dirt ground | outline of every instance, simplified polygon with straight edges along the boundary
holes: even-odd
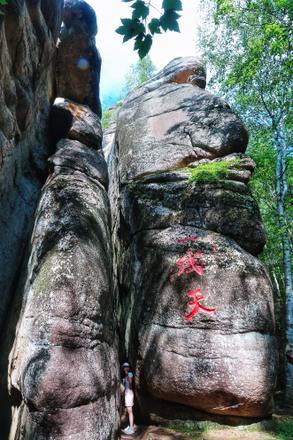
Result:
[[[140,426],[141,427],[137,427],[135,434],[131,435],[121,435],[121,440],[131,440],[129,439],[138,440],[193,440],[194,438],[197,440],[276,440],[275,436],[268,433],[262,432],[242,432],[233,428],[229,429],[213,431],[206,433],[200,433],[192,437],[177,433],[157,427],[153,426],[144,427]]]
[[[162,428],[157,427],[153,426],[143,427],[145,426],[138,426],[134,435],[124,435],[122,432],[121,440],[131,440],[129,439],[138,440],[191,440],[191,437],[187,437],[177,433],[172,433]]]

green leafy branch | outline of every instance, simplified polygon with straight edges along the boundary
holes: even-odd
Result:
[[[2,9],[2,6],[5,6],[7,4],[7,0],[0,0],[0,16],[3,15],[4,15],[4,13]]]
[[[132,16],[131,18],[125,18],[121,19],[122,25],[116,29],[117,33],[123,36],[123,43],[134,38],[134,50],[137,50],[140,58],[144,58],[149,52],[153,42],[153,38],[155,34],[159,34],[163,31],[171,31],[180,32],[178,21],[180,17],[177,11],[182,11],[182,0],[163,0],[162,5],[163,12],[159,18],[153,18],[148,21],[148,17],[150,16],[150,8],[153,7],[151,0],[122,0],[126,3],[131,3],[130,7],[133,9]]]

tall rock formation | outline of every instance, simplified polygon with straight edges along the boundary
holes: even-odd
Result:
[[[51,152],[48,136],[48,124],[50,105],[54,97],[54,61],[56,50],[56,43],[61,23],[63,0],[10,0],[4,8],[4,14],[0,16],[0,333],[0,404],[1,408],[0,415],[1,437],[5,438],[10,422],[10,408],[7,395],[7,369],[9,349],[13,341],[15,324],[10,322],[17,319],[17,313],[12,306],[20,276],[21,266],[25,266],[27,259],[25,251],[33,225],[33,217],[47,173],[47,158]]]
[[[97,24],[94,10],[83,0],[65,0],[65,7],[63,17],[63,25],[60,35],[60,40],[58,46],[56,68],[57,90],[57,95],[64,97],[88,106],[101,117],[101,106],[99,96],[99,87],[101,63],[101,58],[95,44],[95,37],[97,33]]]
[[[254,257],[264,248],[265,236],[258,208],[250,193],[247,183],[254,167],[253,161],[244,155],[248,139],[246,128],[225,102],[204,90],[205,76],[203,67],[196,59],[189,57],[173,61],[155,77],[127,97],[118,115],[116,139],[113,143],[109,161],[112,177],[112,204],[121,304],[121,318],[127,351],[136,371],[136,391],[141,413],[147,418],[181,418],[185,411],[192,419],[198,411],[225,416],[260,417],[268,414],[272,411],[271,399],[275,378],[275,348],[272,288],[265,267]],[[120,165],[117,177],[117,161]]]
[[[57,145],[57,152],[50,159],[51,171],[42,192],[42,196],[38,207],[32,239],[32,247],[24,296],[24,303],[14,348],[11,355],[10,375],[11,387],[21,392],[22,402],[15,411],[12,438],[39,440],[45,439],[104,440],[115,438],[118,424],[118,411],[117,390],[118,369],[115,309],[110,228],[111,220],[107,193],[108,175],[106,165],[101,148],[101,129],[98,117],[82,106],[67,101],[54,109],[53,128],[55,117],[59,119],[67,113],[72,116],[72,125],[69,129],[70,139],[61,139]],[[95,127],[96,135],[93,143],[89,132]],[[22,432],[19,438],[17,432]]]
[[[7,313],[7,308],[14,290],[28,235],[32,226],[33,215],[39,196],[41,187],[46,178],[47,172],[46,158],[49,154],[48,129],[48,116],[54,92],[53,60],[55,55],[57,37],[61,23],[63,1],[23,1],[10,0],[5,8],[5,14],[0,17],[0,119],[0,195],[1,199],[0,222],[0,289],[1,293],[0,310],[0,328]]]
[[[35,217],[34,227],[27,251],[30,261],[24,263],[21,277],[15,285],[14,309],[19,313],[14,343],[9,355],[8,384],[13,420],[5,420],[10,426],[9,440],[43,440],[56,439],[110,440],[117,437],[118,419],[118,351],[115,290],[113,279],[113,262],[110,231],[111,219],[107,192],[108,172],[102,149],[102,131],[99,117],[100,107],[98,94],[100,59],[94,44],[96,29],[96,18],[92,9],[83,1],[65,1],[63,13],[64,20],[56,62],[52,63],[48,53],[43,51],[47,64],[44,76],[50,78],[51,69],[56,72],[57,92],[60,96],[51,110],[50,129],[44,137],[43,151],[38,153],[43,180],[47,177],[40,196],[41,179],[37,186],[28,174],[28,185],[33,186],[35,199],[27,215],[29,223],[27,233],[32,222],[36,203],[40,197]],[[41,13],[42,7],[50,14],[50,19],[54,21],[54,10],[49,11],[47,2],[26,1],[19,13],[42,21],[32,22],[55,56],[55,40],[49,40]],[[38,105],[44,114],[41,127],[29,127],[34,137],[34,129],[40,135],[49,124],[49,100],[43,79],[41,92],[36,89],[30,117],[36,117]],[[30,165],[37,176],[38,169],[32,157],[35,147],[31,136],[26,142],[32,148]],[[47,170],[48,138],[55,153],[49,159],[49,174]],[[13,334],[16,323],[12,318],[9,325]],[[27,32],[35,30],[29,21]],[[54,35],[61,25],[55,22]],[[6,342],[6,354],[12,341]],[[25,189],[25,181],[21,181],[21,190]],[[34,47],[25,47],[33,52]],[[69,97],[74,101],[63,100]]]

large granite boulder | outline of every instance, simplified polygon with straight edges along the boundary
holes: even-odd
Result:
[[[185,168],[181,171],[174,171],[149,174],[122,187],[121,192],[124,202],[121,208],[122,215],[129,225],[131,235],[145,229],[165,228],[174,223],[194,226],[222,233],[236,240],[243,248],[256,255],[262,251],[266,241],[265,233],[257,204],[253,198],[246,184],[254,167],[254,161],[238,154],[232,156],[228,156],[222,160],[216,159],[209,164],[228,164],[227,176],[220,178],[216,181],[208,181],[190,182],[190,175],[194,168]],[[203,170],[208,167],[204,164]]]
[[[246,150],[248,139],[248,134],[244,125],[223,100],[214,96],[200,87],[191,83],[176,83],[175,78],[173,82],[164,82],[157,80],[130,94],[126,99],[120,111],[117,126],[117,133],[121,158],[121,172],[120,177],[122,182],[140,177],[148,174],[178,169],[186,166],[193,162],[204,158],[213,159],[237,152],[242,153]],[[190,58],[188,58],[188,74],[190,67]],[[194,59],[195,72],[198,64]],[[176,59],[174,65],[178,64]]]
[[[121,304],[121,325],[128,354],[136,369],[136,390],[141,414],[149,419],[181,417],[184,412],[193,418],[198,411],[228,417],[264,417],[272,412],[272,396],[275,380],[275,347],[272,287],[264,265],[250,254],[257,255],[264,247],[265,235],[259,211],[247,185],[255,164],[245,154],[248,138],[246,128],[225,102],[204,90],[205,83],[204,68],[195,58],[175,59],[154,78],[128,96],[118,115],[116,137],[113,141],[108,161],[111,177],[110,181],[112,210],[116,225],[113,231],[117,257]]]
[[[75,139],[88,146],[98,149],[101,147],[103,134],[102,131],[101,121],[97,114],[93,113],[88,106],[84,106],[63,98],[57,98],[54,103],[51,110],[51,130],[50,134],[53,142],[55,145],[60,139],[64,138]]]
[[[81,104],[89,106],[91,110],[101,116],[101,106],[99,96],[99,87],[101,63],[101,58],[95,44],[95,37],[97,33],[97,28],[95,12],[84,0],[65,0],[63,22],[58,47],[56,67],[57,95],[63,98],[67,98]]]
[[[21,396],[19,408],[14,410],[11,438],[31,440],[67,439],[78,440],[104,440],[116,438],[118,422],[118,402],[117,388],[118,368],[115,307],[110,226],[111,222],[108,196],[106,189],[108,181],[106,164],[101,150],[97,151],[76,140],[62,139],[57,146],[57,153],[50,158],[51,172],[44,187],[38,208],[31,243],[31,252],[27,273],[22,312],[10,363],[10,392]]]
[[[183,404],[214,414],[254,417],[264,416],[272,411],[271,400],[274,384],[274,317],[270,283],[266,270],[258,260],[246,252],[233,241],[213,232],[191,227],[175,226],[164,229],[145,231],[136,235],[124,257],[124,267],[123,286],[132,298],[133,307],[128,310],[132,322],[130,330],[130,352],[136,361],[137,391],[141,407],[144,408],[144,397],[149,395],[154,398]]]

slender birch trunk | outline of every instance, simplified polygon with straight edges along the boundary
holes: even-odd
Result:
[[[286,298],[286,338],[287,342],[286,351],[286,403],[292,405],[293,405],[293,301],[292,278],[292,268],[291,264],[292,254],[289,235],[286,226],[285,199],[287,188],[286,155],[287,148],[286,139],[282,131],[283,130],[277,130],[275,137],[276,159],[276,183],[277,205],[277,212],[280,226],[282,230],[283,265],[284,265],[285,292]]]

